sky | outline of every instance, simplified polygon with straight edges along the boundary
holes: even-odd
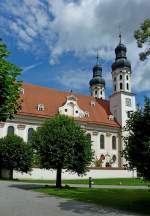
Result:
[[[92,69],[96,62],[97,49],[99,50],[100,62],[103,69],[103,77],[106,82],[106,93],[107,99],[112,93],[111,65],[115,58],[115,48],[119,42],[119,25],[122,36],[122,42],[127,46],[127,56],[132,65],[132,90],[136,95],[137,102],[139,105],[143,104],[144,96],[150,97],[150,60],[141,62],[138,55],[141,50],[137,46],[136,42],[133,35],[135,31],[146,18],[150,18],[150,0],[126,0],[122,1],[118,0],[10,0],[0,0],[0,36],[7,45],[8,50],[12,53],[8,60],[22,68],[22,73],[18,79],[20,79],[25,82],[57,89],[64,91],[71,91],[87,95],[90,95],[89,86],[89,82],[92,77]]]

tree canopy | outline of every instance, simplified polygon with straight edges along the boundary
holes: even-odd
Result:
[[[145,101],[144,108],[138,108],[138,110],[132,114],[131,118],[127,121],[126,132],[127,130],[128,135],[125,139],[125,150],[123,151],[125,158],[128,162],[129,168],[133,169],[136,168],[138,173],[143,177],[146,179],[150,180],[150,99],[145,97]]]
[[[89,166],[92,160],[93,154],[91,148],[91,139],[86,135],[84,130],[71,118],[63,115],[57,115],[45,121],[43,125],[34,132],[31,141],[33,146],[36,150],[39,155],[40,159],[40,163],[42,168],[51,169],[57,169],[56,187],[61,187],[61,175],[62,169],[82,175],[87,171],[87,166]]]
[[[146,19],[141,25],[139,29],[134,32],[134,36],[137,41],[137,44],[139,48],[142,48],[143,46],[146,47],[144,51],[139,54],[140,60],[144,61],[150,54],[150,19]]]
[[[1,104],[0,109],[0,121],[6,121],[7,119],[11,119],[15,113],[19,110],[21,106],[20,107],[21,102],[20,97],[19,91],[20,93],[21,82],[17,81],[16,78],[19,74],[20,76],[21,69],[16,66],[5,59],[10,55],[10,53],[7,49],[6,46],[0,38],[0,100]]]
[[[5,168],[5,169],[9,170],[10,175],[9,178],[12,179],[13,177],[13,170],[21,171],[22,172],[26,172],[26,173],[31,170],[32,162],[32,149],[31,145],[26,145],[28,144],[24,142],[22,138],[16,135],[9,135],[5,137],[0,139],[0,159],[1,165],[0,163],[1,168]]]

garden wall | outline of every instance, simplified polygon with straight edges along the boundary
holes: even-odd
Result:
[[[62,179],[72,179],[89,178],[89,177],[96,178],[129,178],[136,177],[136,172],[120,169],[92,169],[88,172],[87,172],[85,176],[81,177],[75,174],[73,174],[66,172],[63,171],[62,175]],[[27,174],[14,171],[13,177],[19,179],[55,179],[56,177],[56,171],[50,170],[41,169],[37,168],[34,168],[30,174]]]

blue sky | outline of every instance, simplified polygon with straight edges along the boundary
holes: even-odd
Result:
[[[23,69],[20,79],[25,82],[57,89],[67,91],[79,92],[86,95],[90,94],[89,89],[89,81],[92,77],[92,68],[96,62],[96,50],[99,49],[100,59],[103,69],[103,76],[106,82],[106,92],[107,98],[111,93],[111,65],[114,60],[115,56],[114,50],[119,41],[118,36],[118,27],[120,24],[124,42],[128,50],[127,55],[132,64],[132,87],[133,91],[137,96],[137,104],[143,104],[143,96],[150,96],[150,61],[140,62],[138,58],[139,49],[136,44],[133,35],[134,30],[142,23],[144,19],[150,17],[150,5],[149,0],[126,0],[122,1],[118,0],[43,0],[0,0],[0,36],[6,43],[8,48],[12,54],[8,59]]]

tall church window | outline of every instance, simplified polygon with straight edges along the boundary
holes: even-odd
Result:
[[[127,74],[126,79],[127,81],[129,79]]]
[[[114,85],[114,91],[116,91],[116,85]]]
[[[14,135],[14,127],[13,126],[9,126],[7,130],[7,135]]]
[[[120,90],[122,90],[122,83],[120,83]]]
[[[100,135],[100,149],[104,149],[105,148],[105,144],[104,135],[102,135],[104,134]]]
[[[116,148],[116,136],[112,136],[112,149],[115,150]]]
[[[127,82],[127,86],[126,84],[127,87],[127,90],[129,90],[129,84]]]
[[[120,80],[122,80],[122,75],[120,75]]]
[[[29,128],[28,131],[28,141],[30,141],[34,130],[32,129],[34,128]]]
[[[91,141],[91,134],[89,132],[87,135]]]

